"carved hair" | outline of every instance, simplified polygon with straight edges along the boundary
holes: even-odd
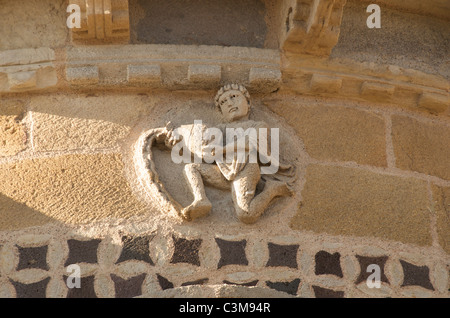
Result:
[[[214,100],[215,102],[215,106],[220,109],[219,100],[222,95],[226,92],[231,90],[235,90],[240,92],[244,95],[247,100],[247,101],[250,106],[250,95],[248,91],[244,86],[239,84],[234,83],[232,84],[227,84],[220,88],[217,93]]]

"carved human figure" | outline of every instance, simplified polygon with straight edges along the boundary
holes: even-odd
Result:
[[[184,168],[184,175],[194,198],[193,202],[186,207],[182,208],[181,213],[185,219],[191,220],[210,214],[212,205],[205,192],[205,185],[209,185],[220,189],[231,190],[232,198],[237,217],[244,223],[255,223],[275,197],[291,195],[290,186],[285,182],[264,175],[263,189],[257,194],[257,188],[262,180],[261,169],[261,163],[249,160],[249,152],[254,151],[259,152],[260,143],[256,142],[244,134],[231,142],[223,141],[222,145],[212,144],[203,145],[202,150],[204,156],[209,157],[217,152],[222,153],[224,158],[231,153],[231,160],[216,160],[211,163],[187,163]],[[269,131],[267,123],[260,121],[249,120],[250,108],[250,95],[244,86],[236,84],[229,84],[220,89],[215,98],[215,104],[224,121],[218,128],[224,133],[230,128],[245,131],[253,127],[257,132],[259,128],[265,128]],[[164,141],[167,146],[172,148],[181,139],[169,130]],[[286,171],[293,167],[286,165],[281,165],[276,161],[277,168]],[[245,147],[245,155],[239,155],[244,149],[236,149],[239,144]],[[269,134],[266,139],[271,140]],[[267,155],[267,149],[263,150]]]

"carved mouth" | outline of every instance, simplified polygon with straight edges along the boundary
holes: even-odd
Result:
[[[230,107],[229,113],[230,113],[234,112],[238,110],[238,107],[232,107],[231,109]]]

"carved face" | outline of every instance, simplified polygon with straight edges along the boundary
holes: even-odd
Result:
[[[246,98],[240,91],[236,90],[227,91],[221,95],[218,102],[221,112],[223,116],[226,121],[230,122],[238,120],[247,116],[249,112],[249,104]]]

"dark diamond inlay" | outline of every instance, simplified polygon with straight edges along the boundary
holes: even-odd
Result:
[[[158,274],[157,273],[157,278],[160,286],[162,290],[171,289],[169,288],[174,288],[174,284],[171,282],[166,278]]]
[[[196,239],[190,240],[182,238],[178,238],[172,235],[174,243],[174,251],[172,256],[171,263],[187,263],[195,265],[200,267],[200,262],[198,252],[199,254],[199,249],[202,242],[202,239]]]
[[[202,285],[206,284],[209,280],[208,278],[203,278],[201,279],[200,279],[193,281],[182,283],[181,286],[185,286],[198,285]]]
[[[71,239],[67,241],[69,248],[69,254],[68,258],[65,263],[65,267],[71,264],[84,263],[96,263],[98,262],[97,258],[97,254],[98,246],[101,241],[100,239],[94,239],[87,241],[82,241]]]
[[[325,251],[321,251],[315,254],[315,274],[317,275],[326,274],[330,274],[335,275],[342,278],[343,275],[340,263],[340,255],[338,252],[331,254]]]
[[[336,291],[324,288],[317,286],[312,286],[315,294],[316,299],[317,298],[344,298],[344,291]]]
[[[293,281],[287,282],[276,282],[266,281],[266,285],[271,288],[276,290],[279,291],[285,292],[292,295],[296,295],[300,283],[300,279],[294,279]]]
[[[359,284],[359,283],[367,281],[367,280],[371,274],[372,275],[373,271],[371,271],[367,272],[369,266],[373,264],[378,265],[380,268],[380,278],[381,282],[385,282],[385,283],[389,284],[389,282],[384,272],[384,270],[385,264],[388,258],[387,256],[375,257],[368,257],[364,256],[356,255],[357,260],[358,259],[360,266],[360,273],[358,278],[356,279],[355,284]]]
[[[224,280],[223,283],[230,285],[236,285],[250,287],[256,286],[258,282],[258,280],[251,281],[249,282],[241,283],[237,283],[226,280]]]
[[[220,254],[221,256],[218,264],[218,268],[228,265],[248,265],[248,261],[245,254],[246,240],[236,241],[229,241],[218,238],[215,238],[216,241],[220,249]]]
[[[17,282],[10,280],[10,281],[13,285],[16,291],[16,297],[19,298],[45,298],[46,296],[46,289],[48,284],[50,280],[50,277],[48,277],[43,280],[38,282],[29,284],[25,284],[18,282]]]
[[[19,262],[16,270],[35,268],[46,270],[50,270],[46,260],[47,254],[48,246],[34,247],[23,247],[17,246],[19,253]]]
[[[153,265],[155,265],[150,257],[149,245],[150,241],[154,238],[154,234],[149,236],[141,236],[137,237],[129,236],[123,236],[122,238],[123,246],[121,254],[118,259],[116,263],[118,263],[129,260],[134,260],[143,261]]]
[[[115,285],[115,294],[116,298],[130,298],[142,295],[142,285],[147,274],[144,273],[137,276],[128,279],[124,279],[120,277],[113,274],[110,275]]]
[[[89,276],[85,277],[81,277],[80,280],[80,288],[68,288],[67,298],[97,298],[95,291],[94,284],[94,276]],[[63,277],[65,283],[67,284],[68,275]]]
[[[400,260],[401,266],[402,264],[404,274],[404,278],[402,286],[420,286],[430,290],[434,290],[434,289],[430,281],[429,274],[429,268],[426,266],[417,266],[402,260]]]
[[[272,243],[268,243],[269,255],[269,259],[266,266],[278,267],[276,266],[284,266],[292,268],[298,268],[297,261],[297,252],[300,245],[280,245]]]

